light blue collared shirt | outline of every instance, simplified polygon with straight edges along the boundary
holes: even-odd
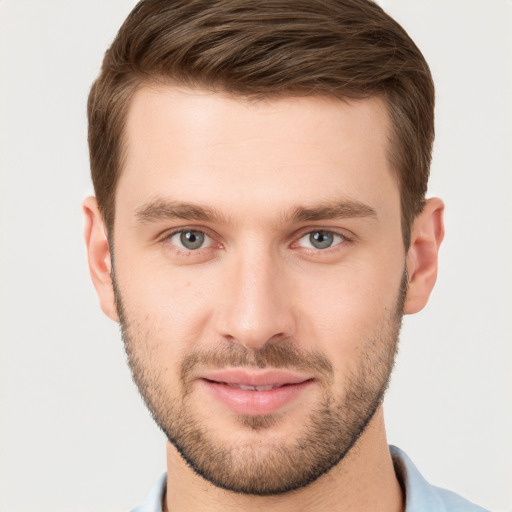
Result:
[[[397,475],[405,491],[406,505],[405,512],[489,512],[489,511],[468,501],[460,496],[448,490],[430,485],[422,476],[407,455],[397,447],[389,446],[392,455]],[[154,485],[143,504],[131,511],[133,512],[162,512],[162,503],[166,487],[166,473],[163,473]]]

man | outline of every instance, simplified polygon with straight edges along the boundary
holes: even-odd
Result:
[[[120,323],[132,374],[148,407],[168,439],[167,471],[138,511],[173,510],[335,510],[372,511],[483,510],[453,494],[426,483],[403,452],[387,445],[381,404],[393,366],[402,316],[423,309],[436,280],[438,250],[444,234],[440,199],[425,199],[433,138],[434,89],[426,61],[404,30],[377,6],[368,0],[194,1],[148,0],[139,4],[124,23],[107,54],[89,98],[89,144],[96,197],[84,201],[90,270],[104,313]]]

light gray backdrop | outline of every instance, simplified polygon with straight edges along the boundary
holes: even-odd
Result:
[[[123,511],[139,503],[165,466],[163,436],[153,424],[136,393],[127,369],[117,326],[102,316],[89,278],[82,238],[81,199],[91,191],[88,173],[85,110],[87,91],[98,71],[104,51],[133,4],[133,0],[0,0],[0,205],[1,332],[0,359],[0,511],[5,512]],[[412,35],[430,62],[438,90],[437,136],[430,193],[445,198],[447,235],[442,252],[438,284],[427,310],[405,321],[398,364],[386,405],[390,441],[405,449],[430,481],[455,490],[496,511],[510,512],[512,475],[511,238],[511,177],[512,3],[508,0],[382,0],[382,4]]]

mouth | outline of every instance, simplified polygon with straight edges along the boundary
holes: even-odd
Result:
[[[230,387],[243,390],[250,391],[268,391],[282,387],[289,384],[278,385],[256,386],[224,382],[220,382],[210,381],[210,382],[219,384],[223,384]]]
[[[238,414],[251,415],[268,415],[279,411],[292,403],[309,389],[315,380],[311,375],[306,375],[285,370],[266,370],[233,369],[208,372],[200,376],[198,380],[209,394],[216,402]]]

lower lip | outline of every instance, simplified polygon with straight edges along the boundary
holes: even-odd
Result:
[[[223,384],[202,379],[201,381],[214,397],[234,411],[235,413],[247,415],[265,415],[272,414],[291,402],[307,389],[314,382],[311,380],[296,384],[291,384],[270,390],[262,391],[243,390]]]

